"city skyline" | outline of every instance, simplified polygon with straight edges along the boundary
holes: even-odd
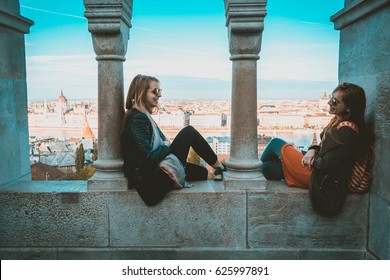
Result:
[[[195,6],[181,5],[176,1],[164,1],[144,0],[134,2],[129,44],[124,67],[125,95],[132,77],[139,73],[157,76],[161,81],[164,99],[230,99],[231,67],[223,1],[197,1]],[[300,1],[300,4],[274,0],[268,1],[262,47],[258,64],[258,99],[316,99],[325,92],[330,93],[337,83],[338,39],[339,34],[328,19],[343,7],[343,1],[306,1]],[[30,34],[26,35],[28,99],[56,99],[61,89],[71,99],[97,99],[97,64],[87,23],[83,15],[84,11],[83,0],[70,0],[66,5],[46,0],[38,1],[20,0],[22,15],[35,21]]]

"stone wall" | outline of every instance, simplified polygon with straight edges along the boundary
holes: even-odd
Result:
[[[390,182],[389,177],[390,163],[389,158],[390,142],[389,138],[390,124],[389,100],[390,94],[390,28],[390,0],[378,0],[374,1],[360,0],[355,1],[347,0],[344,9],[332,17],[336,28],[340,30],[339,78],[340,82],[349,81],[363,86],[367,95],[367,121],[374,129],[376,136],[376,161],[374,169],[374,180],[371,191],[370,200],[370,209],[369,238],[368,249],[381,259],[390,259]]]
[[[28,135],[27,101],[25,54],[24,34],[29,32],[29,27],[33,22],[19,15],[19,1],[1,0],[0,11],[0,113],[0,186],[13,181],[23,179],[30,179]]]
[[[371,258],[366,252],[369,195],[349,195],[342,214],[333,218],[322,217],[312,211],[307,190],[287,187],[283,182],[268,182],[266,191],[246,190],[224,191],[222,182],[207,181],[199,183],[193,188],[170,192],[162,202],[154,207],[147,207],[135,191],[103,191],[87,192],[85,182],[26,182],[2,189],[0,193],[0,259],[283,259],[364,259]]]

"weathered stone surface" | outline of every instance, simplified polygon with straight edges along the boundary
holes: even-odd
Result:
[[[231,0],[225,0],[226,21],[226,25],[228,29],[230,59],[233,61],[232,80],[232,101],[231,132],[231,146],[229,159],[224,163],[229,171],[226,176],[225,185],[226,189],[249,189],[248,184],[244,183],[249,179],[255,184],[261,184],[262,179],[258,171],[262,165],[258,158],[257,143],[257,79],[257,62],[261,48],[262,33],[264,25],[264,18],[266,15],[266,1],[251,0],[247,1]],[[240,180],[243,182],[240,187]]]
[[[76,260],[80,259],[85,260],[172,260],[177,259],[177,254],[176,249],[162,248],[144,249],[146,248],[79,248],[67,248],[63,249],[59,249],[58,254],[58,258],[61,260]]]
[[[9,184],[0,188],[0,192],[11,193],[70,193],[68,192],[74,193],[87,192],[87,185],[86,181],[79,180],[65,181],[67,180],[61,181],[56,181],[52,180],[44,181],[37,181],[24,181],[14,182],[13,184]]]
[[[161,203],[153,207],[146,207],[136,192],[118,193],[113,193],[108,202],[110,219],[110,246],[116,247],[133,246],[156,247],[230,247],[245,248],[246,208],[246,196],[244,192],[217,192],[199,193],[188,189],[169,193]]]
[[[0,195],[0,204],[1,208],[0,217],[0,247],[20,247],[71,246],[97,246],[108,246],[108,221],[107,204],[102,194],[82,193],[6,193],[2,192]]]
[[[0,248],[0,259],[3,260],[56,260],[57,258],[57,248]]]
[[[184,249],[178,250],[178,259],[187,260],[203,260],[207,259],[214,260],[276,260],[294,260],[298,259],[298,250],[292,249],[276,249],[276,250],[267,248],[255,249],[248,249],[244,250],[240,249],[226,249],[222,248],[218,249],[210,248],[202,248],[200,249],[193,248],[189,249]]]
[[[69,184],[69,188],[57,187],[50,194],[48,187],[56,182],[24,182],[2,189],[0,193],[0,256],[6,259],[202,259],[353,259],[365,256],[360,252],[365,252],[368,195],[351,195],[347,202],[341,215],[333,219],[323,218],[312,212],[309,204],[307,190],[286,187],[283,182],[270,181],[266,191],[224,191],[222,182],[207,181],[196,183],[192,188],[170,192],[161,203],[153,207],[147,207],[134,190],[126,191],[104,191],[86,192],[85,182],[64,182]],[[46,251],[47,247],[58,251]]]
[[[114,179],[108,179],[98,178],[94,177],[88,180],[88,191],[127,191],[128,189],[128,185],[127,178],[123,176],[123,171],[121,170],[118,174],[118,178]],[[111,177],[114,172],[110,172]]]
[[[320,216],[313,211],[310,204],[308,193],[304,194],[300,193],[277,193],[252,194],[248,196],[248,243],[250,248],[330,248],[359,249],[364,250],[366,243],[366,232],[368,200],[368,195],[351,195],[348,197],[341,214],[336,217],[328,218]]]
[[[127,45],[129,38],[129,30],[131,26],[132,4],[131,0],[126,1],[122,0],[84,0],[84,4],[86,8],[85,16],[88,20],[88,30],[91,32],[94,49],[98,63],[98,100],[99,114],[98,119],[99,159],[93,163],[97,173],[93,177],[94,183],[90,185],[92,189],[103,189],[108,186],[103,180],[110,179],[118,180],[117,179],[125,178],[122,171],[123,167],[120,138],[122,121],[124,114],[124,92],[123,69],[123,63],[127,49]],[[111,186],[113,191],[120,190],[116,184]],[[100,185],[96,183],[99,179],[103,181]]]
[[[324,249],[318,250],[314,249],[308,249],[306,250],[300,250],[299,253],[299,259],[302,260],[361,260],[366,259],[366,255],[365,250],[349,250],[343,249],[337,250],[334,249],[330,250]]]
[[[339,82],[351,82],[361,85],[365,90],[367,97],[367,104],[366,119],[375,132],[376,138],[376,159],[373,172],[374,180],[371,189],[370,216],[368,226],[370,230],[368,248],[376,256],[389,259],[390,238],[389,217],[390,199],[389,176],[388,172],[390,165],[388,158],[388,152],[390,148],[389,134],[390,112],[388,108],[390,88],[390,54],[389,50],[390,38],[390,29],[377,28],[380,26],[388,26],[390,21],[390,2],[386,0],[371,1],[365,0],[352,1],[348,0],[345,4],[345,8],[331,18],[335,24],[335,28],[340,30],[339,73]]]
[[[19,1],[2,1],[0,13],[0,40],[1,44],[0,59],[0,137],[1,141],[0,148],[0,154],[3,160],[0,163],[0,186],[19,180],[27,180],[31,179],[29,161],[28,130],[27,115],[27,100],[26,77],[24,34],[29,32],[29,29],[33,22],[23,17],[19,14]]]
[[[386,259],[390,260],[390,246],[385,244],[390,244],[390,210],[389,203],[379,196],[374,194],[372,194],[370,198],[370,224],[369,233],[368,246],[375,254],[375,255],[381,259]]]

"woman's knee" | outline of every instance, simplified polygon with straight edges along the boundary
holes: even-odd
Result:
[[[181,130],[183,130],[187,132],[193,133],[193,132],[197,131],[193,126],[189,125],[185,127]]]
[[[187,126],[181,129],[180,134],[191,135],[196,132],[196,129],[192,126],[188,125],[190,126]]]
[[[271,139],[271,140],[268,145],[278,146],[282,146],[287,143],[286,141],[280,138],[275,138]]]

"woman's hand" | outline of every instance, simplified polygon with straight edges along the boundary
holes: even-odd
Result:
[[[302,167],[307,166],[308,166],[309,170],[312,170],[313,165],[315,157],[317,153],[317,151],[313,149],[309,150],[308,150],[306,154],[304,156],[301,161]]]

